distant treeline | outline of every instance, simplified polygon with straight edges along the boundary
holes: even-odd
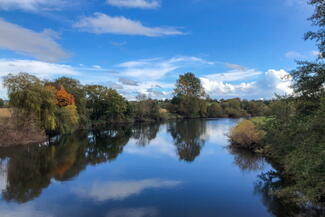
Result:
[[[70,78],[64,77],[59,78],[53,81],[43,80],[27,73],[21,73],[17,75],[10,74],[4,77],[3,84],[8,90],[9,102],[8,106],[12,109],[12,118],[16,120],[19,115],[19,125],[25,125],[38,127],[48,134],[61,133],[63,134],[70,133],[77,129],[93,128],[105,126],[110,123],[160,121],[173,119],[196,118],[210,118],[229,117],[233,118],[253,116],[261,116],[269,113],[269,101],[253,101],[241,100],[237,98],[225,100],[214,100],[209,98],[206,94],[199,79],[192,73],[188,73],[181,75],[177,82],[172,99],[162,100],[149,99],[146,95],[139,94],[136,101],[129,101],[119,94],[116,90],[100,85],[82,85],[78,80]],[[0,106],[5,106],[2,102]]]

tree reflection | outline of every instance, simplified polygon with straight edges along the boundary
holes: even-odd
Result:
[[[23,203],[33,199],[40,195],[43,189],[49,186],[53,177],[55,180],[64,181],[69,180],[76,176],[90,164],[91,165],[113,160],[123,151],[123,147],[127,144],[132,134],[131,126],[125,126],[114,129],[109,129],[102,131],[94,131],[90,133],[86,132],[79,132],[73,135],[59,137],[48,146],[31,145],[27,146],[11,148],[0,148],[0,159],[8,159],[7,166],[7,183],[6,188],[2,193],[4,199],[8,201],[12,200]]]
[[[109,161],[115,160],[118,156],[118,155],[122,153],[124,147],[128,142],[132,134],[132,130],[131,126],[127,125],[128,126],[124,126],[114,127],[106,130],[96,131],[92,131],[89,138],[89,145],[86,147],[85,154],[89,163],[92,164],[96,164],[104,162]]]
[[[288,178],[283,177],[281,173],[276,171],[270,171],[259,176],[259,181],[255,185],[255,193],[261,195],[263,204],[267,207],[268,211],[275,216],[282,217],[286,216],[292,217],[298,216],[305,217],[314,217],[325,216],[325,209],[320,207],[314,206],[311,204],[298,205],[295,200],[297,198],[290,198],[283,194],[279,194],[278,191],[291,184],[288,182]]]
[[[152,123],[154,124],[146,124],[142,123],[137,125],[133,128],[133,138],[137,140],[137,144],[140,146],[145,146],[149,144],[150,142],[151,141],[156,138],[158,132],[160,127],[160,125],[158,124]]]
[[[3,193],[3,198],[6,200],[15,200],[18,202],[26,202],[31,199],[37,197],[41,192],[43,188],[47,187],[50,183],[51,175],[48,171],[52,171],[53,167],[50,151],[45,148],[40,148],[33,146],[29,146],[22,149],[18,150],[11,149],[1,150],[1,159],[3,156],[10,157],[7,167],[7,183],[6,188]]]
[[[177,147],[177,152],[180,159],[189,162],[193,162],[199,155],[201,150],[205,143],[204,135],[206,134],[206,122],[201,120],[187,120],[185,121],[179,121],[170,123],[168,131],[170,132],[173,138],[175,146]]]
[[[293,217],[297,216],[306,217],[312,217],[325,216],[325,210],[310,204],[298,205],[298,200],[282,190],[292,185],[290,182],[290,177],[284,177],[281,173],[281,167],[277,170],[272,170],[268,172],[262,174],[258,176],[258,180],[255,184],[254,193],[261,196],[261,199],[263,203],[267,208],[269,212],[278,217]],[[246,171],[256,171],[264,169],[266,161],[261,155],[253,152],[241,149],[235,148],[229,148],[230,153],[234,155],[234,162],[241,170]],[[277,168],[275,164],[272,168]]]
[[[243,149],[233,147],[229,147],[229,151],[234,157],[234,163],[243,171],[254,171],[261,170],[264,168],[265,162],[264,158],[260,155],[251,151]]]

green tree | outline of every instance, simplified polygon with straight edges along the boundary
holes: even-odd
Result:
[[[187,73],[183,75],[180,75],[179,79],[177,80],[176,87],[174,91],[174,95],[177,96],[183,96],[199,98],[205,96],[205,91],[201,83],[200,79],[196,77],[193,73]]]
[[[220,104],[218,103],[213,103],[209,105],[208,108],[208,117],[213,118],[219,117],[223,117],[224,115],[223,110]]]
[[[239,98],[232,98],[234,99],[229,99],[221,102],[222,109],[223,109],[225,114],[229,117],[233,118],[237,118],[247,116],[247,114],[241,107],[241,102]]]
[[[107,122],[114,121],[112,122],[119,121],[125,119],[130,109],[127,100],[119,94],[115,90],[99,85],[90,85],[86,86],[87,98],[87,106],[89,110],[91,120],[96,121],[103,121]]]
[[[157,101],[150,99],[144,94],[139,94],[137,97],[137,102],[134,103],[134,116],[137,121],[156,120],[160,120],[160,108]]]
[[[178,113],[183,116],[191,118],[196,117],[206,117],[207,113],[207,106],[206,101],[200,98],[205,97],[205,91],[201,83],[200,79],[196,77],[193,73],[187,73],[180,76],[176,83],[176,87],[174,90],[174,97],[171,104],[174,104]]]

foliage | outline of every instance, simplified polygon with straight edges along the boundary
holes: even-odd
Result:
[[[7,87],[10,100],[10,106],[18,109],[29,114],[34,114],[36,118],[40,121],[40,125],[42,129],[47,130],[53,130],[56,128],[55,119],[55,113],[56,109],[55,100],[56,102],[55,96],[52,91],[45,87],[43,82],[36,77],[25,73],[21,73],[17,75],[10,74],[4,78],[3,86]]]
[[[92,121],[98,122],[102,121],[106,123],[112,121],[118,122],[123,120],[127,118],[131,109],[130,108],[128,101],[114,90],[100,85],[90,85],[86,87],[87,99],[87,107],[89,111],[89,116]]]
[[[180,75],[179,79],[177,80],[176,87],[174,91],[174,95],[177,96],[184,96],[197,98],[205,96],[205,92],[200,80],[200,79],[196,77],[193,73],[187,73],[183,75]]]
[[[62,86],[64,87],[67,92],[74,96],[76,108],[77,107],[79,118],[80,127],[85,128],[88,126],[89,122],[87,107],[86,89],[85,88],[79,81],[71,78],[64,77],[60,77],[53,82],[51,84],[55,86],[57,90],[58,89]]]
[[[245,112],[251,116],[263,116],[269,114],[270,112],[269,108],[265,101],[260,101],[262,100],[257,101],[251,100],[253,101],[244,100],[242,101],[241,102],[241,108],[246,111]]]
[[[134,109],[134,117],[136,121],[146,121],[148,120],[157,121],[161,119],[160,112],[160,108],[157,102],[158,101],[152,100],[147,98],[146,95],[140,95],[138,96],[137,97],[137,103],[136,101],[133,105]]]
[[[63,107],[58,108],[56,112],[56,120],[57,130],[62,133],[72,133],[77,127],[79,122],[79,118],[76,106],[73,103],[72,105],[68,105]]]
[[[209,105],[207,110],[208,114],[208,117],[213,118],[222,117],[224,116],[224,112],[220,104],[218,103],[213,103]]]
[[[293,96],[286,97],[282,97],[277,100],[270,103],[270,116],[265,122],[261,124],[266,133],[263,144],[265,153],[274,163],[279,170],[282,178],[286,183],[285,187],[274,190],[275,195],[280,198],[284,198],[300,205],[312,207],[325,207],[325,158],[325,93],[324,89],[325,81],[325,66],[324,62],[325,40],[325,1],[321,0],[311,0],[310,4],[315,6],[315,12],[311,19],[314,25],[320,28],[314,32],[308,32],[305,39],[315,39],[322,54],[315,62],[298,62],[298,66],[296,70],[292,71],[291,75],[293,79],[293,87],[295,92]]]
[[[65,90],[64,86],[61,85],[60,90],[58,90],[55,94],[57,100],[57,104],[59,107],[63,107],[71,105],[74,105],[75,103],[75,101],[74,96],[70,94]]]
[[[5,103],[3,99],[1,97],[0,100],[0,108],[3,108],[5,105]]]
[[[317,43],[319,50],[321,53],[320,57],[322,58],[325,57],[324,52],[325,54],[325,36],[324,38],[325,32],[325,15],[324,17],[325,12],[324,1],[322,0],[309,0],[309,2],[315,9],[314,14],[308,19],[313,22],[312,23],[313,25],[318,27],[318,30],[314,31],[310,31],[305,34],[305,38],[306,40],[308,39],[315,40]]]
[[[246,149],[254,150],[254,151],[258,149],[262,139],[265,133],[257,128],[253,121],[249,120],[243,120],[237,124],[233,129],[231,129],[229,137],[231,141],[232,146],[238,147]]]
[[[184,118],[229,117],[237,118],[249,115],[253,116],[264,114],[267,106],[265,101],[256,102],[250,101],[242,101],[238,98],[218,101],[214,101],[210,98],[204,99],[205,93],[199,78],[195,77],[194,73],[188,73],[181,75],[177,83],[173,99],[162,101],[150,99],[145,95],[139,95],[137,101],[129,102],[115,90],[99,85],[91,85],[85,86],[81,85],[79,81],[71,78],[63,77],[57,79],[53,81],[41,80],[34,76],[24,73],[17,75],[9,75],[5,77],[4,84],[9,89],[10,106],[18,109],[22,112],[33,115],[40,123],[40,131],[43,130],[48,134],[59,133],[70,133],[77,129],[84,128],[88,128],[90,124],[95,127],[117,122],[128,122],[159,121],[163,120]]]
[[[225,115],[226,113],[228,117],[232,118],[236,118],[243,117],[247,116],[246,110],[245,112],[241,107],[241,100],[238,98],[232,98],[234,99],[225,100],[221,102],[221,107],[223,108]]]
[[[67,92],[62,85],[58,91],[55,86],[47,84],[43,81],[34,76],[25,73],[21,73],[15,76],[10,74],[4,78],[4,86],[7,87],[10,99],[10,106],[18,110],[19,112],[13,114],[15,115],[19,113],[24,114],[28,117],[30,116],[35,117],[38,122],[41,129],[46,131],[49,134],[53,132],[66,133],[70,133],[77,128],[79,122],[79,118],[74,96]]]

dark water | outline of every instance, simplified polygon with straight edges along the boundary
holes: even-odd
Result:
[[[210,217],[221,216],[244,217],[285,216],[289,211],[275,200],[266,194],[268,185],[261,183],[259,175],[272,169],[263,159],[255,155],[227,149],[228,142],[226,135],[231,127],[235,125],[238,120],[224,119],[218,120],[196,120],[175,122],[159,125],[146,125],[113,127],[104,131],[84,132],[79,132],[71,136],[54,138],[50,144],[0,149],[1,168],[0,181],[1,194],[0,207],[0,217],[93,217]]]

